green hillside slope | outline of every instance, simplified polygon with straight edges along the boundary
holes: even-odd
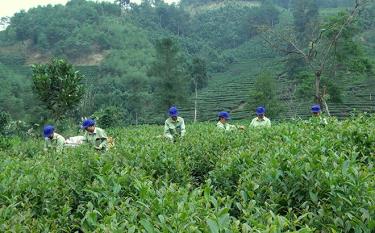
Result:
[[[260,38],[258,27],[265,26],[282,28],[293,23],[292,12],[279,3],[288,1],[270,1],[276,5],[255,1],[215,1],[195,2],[183,1],[181,6],[169,5],[161,2],[154,6],[146,2],[122,13],[117,5],[109,3],[97,3],[81,0],[72,0],[66,6],[40,7],[15,14],[7,30],[0,33],[0,62],[2,66],[16,74],[19,86],[26,85],[25,89],[31,94],[31,64],[47,62],[51,57],[63,57],[74,63],[76,68],[86,75],[89,91],[95,93],[90,114],[109,106],[118,106],[129,118],[133,114],[130,106],[140,106],[140,103],[128,103],[133,88],[127,84],[135,77],[146,81],[141,88],[150,98],[142,111],[144,122],[161,122],[165,109],[154,109],[155,77],[150,77],[149,70],[155,59],[155,42],[162,38],[173,38],[179,46],[186,63],[183,67],[186,71],[192,58],[198,57],[206,61],[209,79],[208,85],[198,92],[198,121],[215,120],[217,112],[224,110],[231,112],[233,119],[251,118],[258,103],[251,97],[254,92],[254,82],[260,74],[268,73],[272,75],[277,85],[278,98],[282,110],[276,118],[279,119],[309,116],[309,106],[314,102],[311,96],[301,96],[297,93],[304,88],[312,88],[313,82],[297,80],[293,80],[285,74],[286,67],[285,58],[273,52]],[[373,73],[357,74],[353,72],[341,72],[335,78],[327,77],[341,93],[339,102],[328,98],[328,105],[333,115],[343,117],[354,111],[375,112],[375,78]],[[355,39],[369,60],[374,60],[375,55],[374,24],[370,14],[359,26],[363,29]],[[16,118],[21,118],[14,109],[23,108],[22,99],[31,109],[35,107],[14,89],[6,95],[17,97],[17,101],[8,103],[15,106],[10,110],[0,106],[0,110],[8,112]],[[193,120],[194,110],[194,94],[190,94],[185,102],[175,103],[182,111],[183,116],[189,121]],[[336,8],[324,8],[319,11],[322,20],[331,15],[335,15],[349,5],[347,1],[336,1]],[[8,72],[3,72],[0,81],[9,86]],[[8,97],[0,94],[0,99],[6,102]],[[39,102],[34,102],[38,109],[42,107]]]

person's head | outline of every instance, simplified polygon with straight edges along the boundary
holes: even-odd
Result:
[[[230,114],[228,112],[224,111],[218,113],[219,121],[223,123],[227,122],[226,121],[230,119]]]
[[[320,105],[316,104],[317,105],[313,105],[311,108],[311,111],[314,116],[319,116],[321,111]]]
[[[45,127],[44,125],[43,134],[45,138],[47,138],[52,139],[53,137],[54,131],[54,129],[55,131],[54,126],[50,125],[46,125]]]
[[[95,121],[91,119],[87,119],[85,120],[84,120],[81,126],[81,128],[86,130],[87,131],[91,133],[93,133],[95,129]]]
[[[259,106],[256,110],[256,114],[259,119],[263,119],[265,115],[265,110],[266,112],[265,108],[260,106],[260,108]]]
[[[174,106],[170,108],[168,112],[170,117],[172,118],[172,120],[176,121],[179,114],[179,113],[176,107],[174,107]]]

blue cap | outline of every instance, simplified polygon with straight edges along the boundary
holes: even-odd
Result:
[[[321,110],[320,105],[316,104],[317,105],[313,105],[311,108],[311,112],[314,113],[319,113]]]
[[[256,110],[256,114],[259,115],[265,114],[265,110],[266,111],[264,107],[258,107]]]
[[[88,119],[84,120],[81,126],[82,129],[85,129],[91,126],[94,126],[95,125],[95,121],[91,119]]]
[[[230,119],[230,114],[228,112],[224,111],[220,112],[219,111],[218,116],[219,118],[223,118],[227,120]]]
[[[52,135],[53,134],[55,129],[54,130],[54,126],[50,125],[48,125],[44,126],[43,134],[44,132],[44,137],[48,137]]]
[[[171,107],[169,110],[169,116],[171,117],[175,117],[179,115],[179,113],[176,107]]]

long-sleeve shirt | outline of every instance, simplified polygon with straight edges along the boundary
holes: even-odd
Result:
[[[56,133],[54,133],[52,139],[48,138],[45,138],[45,141],[44,150],[47,151],[51,149],[55,150],[57,152],[62,152],[65,142],[65,138],[62,136]]]
[[[96,127],[93,133],[87,132],[85,133],[83,141],[90,144],[96,148],[96,149],[103,150],[107,150],[108,148],[108,144],[107,142],[108,138],[106,133],[103,129]]]
[[[235,127],[237,126],[232,125],[228,123],[223,123],[219,121],[217,124],[217,128],[221,130],[228,131],[232,131],[238,128]]]
[[[175,122],[171,117],[165,121],[164,132],[164,136],[169,139],[173,140],[176,136],[184,137],[184,136],[186,132],[185,126],[184,119],[178,116]]]
[[[263,119],[259,119],[257,116],[256,118],[254,118],[251,122],[250,126],[253,127],[267,127],[267,128],[271,127],[271,122],[267,117],[263,117]]]

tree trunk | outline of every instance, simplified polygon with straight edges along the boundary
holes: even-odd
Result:
[[[315,74],[315,99],[316,103],[321,104],[321,100],[320,87],[321,73],[320,71],[316,71]]]
[[[194,106],[195,104],[194,111],[194,122],[198,121],[197,120],[197,103],[198,95],[197,90],[198,92],[197,82],[195,82],[195,102]]]
[[[321,96],[321,100],[322,104],[323,104],[328,116],[331,116],[330,113],[327,102],[326,103],[325,97],[327,93],[327,88],[325,85],[323,88],[323,95]]]
[[[136,111],[135,114],[135,124],[138,125],[138,115]]]
[[[324,106],[328,116],[330,117],[331,115],[329,110],[328,105],[324,98],[322,98],[322,102]]]

